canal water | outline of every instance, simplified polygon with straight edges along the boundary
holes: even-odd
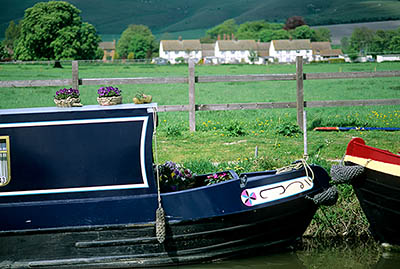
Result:
[[[385,250],[379,245],[373,242],[364,243],[358,242],[349,243],[343,242],[325,242],[322,244],[310,244],[297,246],[295,249],[277,253],[261,255],[253,257],[244,257],[240,258],[195,265],[179,266],[179,268],[192,269],[280,269],[304,269],[319,268],[323,269],[352,268],[361,269],[365,268],[380,269],[400,269],[400,251],[392,251]]]

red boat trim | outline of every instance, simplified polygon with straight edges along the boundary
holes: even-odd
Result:
[[[348,144],[344,161],[348,161],[365,167],[373,170],[388,174],[394,175],[400,177],[400,155],[397,155],[385,150],[380,149],[365,145],[364,139],[358,138],[353,138]]]

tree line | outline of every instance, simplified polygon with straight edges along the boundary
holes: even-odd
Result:
[[[98,46],[100,38],[94,26],[82,20],[79,9],[69,3],[61,1],[39,2],[32,7],[25,10],[24,18],[17,24],[12,20],[5,32],[5,38],[0,46],[0,59],[31,60],[81,60],[102,59],[104,52]],[[249,39],[264,42],[280,39],[309,39],[313,41],[331,41],[331,34],[329,29],[325,28],[311,29],[301,16],[294,16],[287,19],[285,23],[271,23],[264,20],[252,21],[237,24],[234,19],[230,19],[206,31],[206,35],[200,39],[204,43],[212,43],[219,39]],[[343,52],[356,56],[364,54],[400,53],[400,29],[387,31],[381,30],[376,31],[365,28],[356,28],[350,37],[343,38],[341,44]],[[122,33],[116,45],[116,58],[129,59],[147,59],[158,55],[159,43],[146,25],[130,25]]]

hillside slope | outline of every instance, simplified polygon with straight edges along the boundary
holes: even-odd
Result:
[[[167,0],[67,0],[81,10],[83,19],[93,24],[101,34],[120,34],[130,24],[143,24],[149,26],[154,33],[173,32],[200,29],[208,29],[232,17],[239,23],[246,21],[263,19],[269,21],[283,22],[289,17],[295,15],[303,16],[310,25],[345,23],[364,21],[374,21],[394,19],[400,19],[400,1],[338,0],[327,1],[323,0],[251,0]],[[5,30],[10,20],[18,20],[23,17],[25,9],[32,6],[36,3],[47,0],[0,0],[1,7],[0,12],[0,36],[4,35]]]

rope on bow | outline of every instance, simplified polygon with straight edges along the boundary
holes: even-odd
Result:
[[[153,121],[154,125],[153,134],[153,138],[155,146],[154,147],[155,154],[156,172],[158,203],[158,207],[156,211],[156,237],[159,243],[162,244],[165,240],[166,236],[165,217],[165,212],[161,204],[160,178],[159,172],[158,161],[157,142],[156,138],[157,118],[157,112],[155,107],[154,106],[153,113]]]

